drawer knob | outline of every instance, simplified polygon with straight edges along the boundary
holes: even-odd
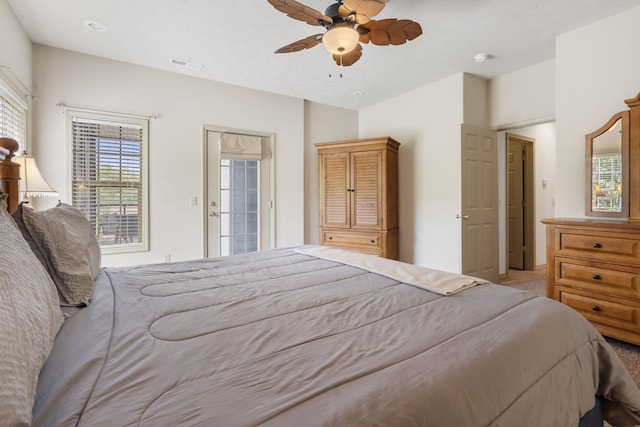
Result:
[[[597,312],[600,311],[600,307],[596,305],[595,304],[592,308],[592,310]]]
[[[601,244],[596,242],[597,243],[593,243],[593,248],[600,248],[602,247]]]
[[[371,240],[372,245],[374,242],[375,244],[375,240]]]
[[[601,276],[597,274],[594,274],[592,277],[592,279],[597,280],[601,280]]]
[[[334,238],[331,236],[330,235],[328,239],[331,240]]]

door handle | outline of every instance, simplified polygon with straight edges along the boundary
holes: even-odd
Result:
[[[212,211],[210,213],[209,211],[209,216],[212,217],[218,216],[217,215],[217,213]]]
[[[467,220],[469,219],[469,215],[464,215],[466,214],[460,215],[462,214],[457,214],[456,217],[458,219]]]

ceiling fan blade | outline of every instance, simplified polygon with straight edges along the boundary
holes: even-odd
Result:
[[[422,29],[419,23],[409,20],[400,20],[393,18],[377,21],[372,21],[364,27],[369,30],[368,36],[371,42],[377,45],[399,45],[414,39],[422,34]]]
[[[351,13],[355,13],[360,15],[364,15],[367,17],[372,17],[378,14],[382,11],[386,4],[388,0],[343,0],[341,10],[345,10],[349,12],[343,16],[341,11],[341,16],[343,17]]]
[[[370,18],[366,15],[351,11],[343,5],[340,5],[338,11],[339,15],[346,21],[350,20],[360,25],[366,24],[370,22]]]
[[[359,35],[359,41],[362,43],[369,43],[370,41],[370,29],[368,28],[364,25],[360,25],[356,27],[356,31],[358,31]],[[369,22],[372,23],[377,22],[372,20]]]
[[[311,25],[319,26],[323,23],[329,24],[333,24],[333,19],[325,15],[314,9],[304,5],[294,0],[269,0],[267,1],[278,10],[286,14],[291,18],[305,22]]]
[[[334,54],[333,57],[334,61],[340,66],[348,66],[352,65],[359,60],[362,55],[362,48],[360,44],[359,44],[350,52],[342,55],[338,55]]]
[[[309,49],[321,43],[322,39],[322,34],[316,34],[289,44],[275,51],[275,53],[286,53],[297,52],[305,49]]]

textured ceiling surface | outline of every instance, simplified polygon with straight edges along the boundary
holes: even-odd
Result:
[[[76,0],[9,0],[10,5],[32,41],[36,43],[227,83],[305,99],[325,104],[359,110],[459,72],[468,72],[484,78],[490,78],[555,58],[555,36],[638,6],[638,0],[391,0],[375,19],[396,18],[415,20],[422,25],[423,35],[400,46],[380,46],[364,43],[362,58],[351,67],[338,67],[322,45],[295,53],[275,54],[276,49],[307,36],[324,32],[323,28],[292,19],[278,11],[265,0],[120,0],[98,1]],[[305,0],[304,4],[322,12],[332,3],[328,0]],[[97,32],[89,29],[82,23],[89,20],[103,24],[107,31]],[[201,70],[174,64],[171,59],[202,65]],[[489,53],[489,59],[478,64],[473,57],[479,53]]]

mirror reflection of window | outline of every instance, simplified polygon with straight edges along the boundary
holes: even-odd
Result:
[[[622,212],[622,167],[623,163],[622,156],[622,119],[618,119],[607,131],[593,139],[592,176],[592,210],[602,212]]]

